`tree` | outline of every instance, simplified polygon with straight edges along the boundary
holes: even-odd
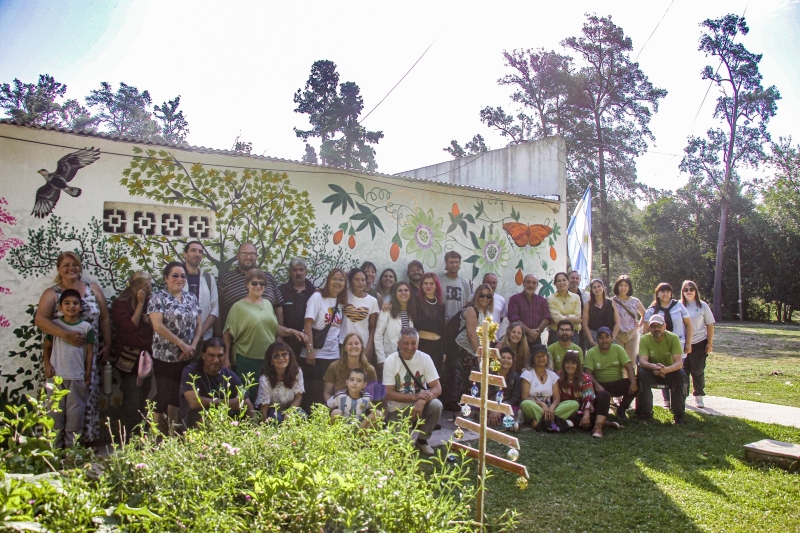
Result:
[[[305,153],[302,159],[302,162],[316,164],[318,164],[318,159],[316,151],[310,144],[306,143],[305,149]]]
[[[235,138],[234,143],[232,147],[232,151],[241,153],[249,155],[252,151],[253,143],[240,140],[241,134]]]
[[[352,82],[339,83],[339,76],[334,62],[326,60],[320,60],[313,64],[304,90],[298,89],[293,99],[297,106],[294,112],[306,114],[312,127],[309,131],[295,128],[296,135],[307,143],[308,139],[312,137],[320,138],[320,156],[322,164],[345,168],[371,171],[376,169],[375,152],[371,145],[377,144],[383,136],[382,131],[369,131],[361,125],[358,120],[364,106],[358,85]],[[306,147],[306,157],[310,158],[310,151]]]
[[[477,155],[488,151],[489,149],[486,145],[483,136],[477,133],[472,140],[466,143],[465,147],[462,148],[456,140],[452,140],[450,146],[443,149],[445,151],[451,154],[456,160],[464,157]]]
[[[13,87],[8,83],[0,85],[0,105],[12,119],[26,123],[44,126],[61,126],[61,114],[62,106],[56,101],[66,94],[67,86],[58,82],[48,74],[41,74],[37,84],[24,84],[18,79],[14,79]]]
[[[147,90],[140,92],[135,86],[131,86],[121,82],[118,90],[114,92],[112,86],[106,82],[102,82],[99,90],[92,90],[86,101],[89,107],[100,109],[95,117],[98,124],[105,127],[106,132],[115,135],[132,137],[143,140],[156,140],[159,132],[159,126],[153,119],[147,108],[152,104],[151,96]]]
[[[180,103],[181,96],[179,95],[175,98],[161,104],[163,105],[154,107],[154,115],[161,125],[161,137],[168,142],[178,144],[186,144],[186,137],[189,133],[188,122],[185,117],[182,110],[178,111]]]
[[[731,14],[719,19],[707,19],[700,25],[708,31],[701,36],[699,51],[720,59],[720,67],[715,71],[711,65],[702,70],[702,79],[711,81],[720,92],[713,115],[722,122],[722,126],[708,129],[705,138],[690,136],[680,166],[681,171],[689,173],[693,178],[701,180],[719,196],[720,205],[713,288],[713,311],[718,320],[722,318],[724,256],[723,251],[732,198],[738,189],[740,180],[737,169],[741,166],[757,167],[765,157],[764,146],[770,139],[766,126],[770,118],[775,115],[780,94],[774,86],[764,89],[761,84],[762,77],[757,67],[763,55],[750,53],[742,44],[733,43],[738,34],[746,35],[749,31],[744,18]]]
[[[562,42],[563,46],[575,52],[582,60],[582,67],[570,78],[569,113],[574,123],[568,137],[572,156],[570,162],[573,178],[595,185],[600,198],[599,221],[603,277],[607,284],[610,278],[610,260],[611,236],[609,218],[609,196],[623,198],[637,191],[635,158],[647,150],[647,140],[655,140],[648,126],[653,113],[658,111],[659,101],[666,96],[668,91],[654,87],[636,63],[631,61],[632,40],[608,17],[589,15],[580,37],[569,37]]]

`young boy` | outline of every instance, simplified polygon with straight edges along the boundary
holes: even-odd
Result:
[[[66,330],[80,331],[84,334],[85,346],[75,347],[61,338],[46,334],[44,340],[43,354],[46,378],[51,381],[54,376],[60,376],[63,380],[62,387],[70,391],[59,403],[60,412],[50,412],[55,422],[54,427],[58,432],[55,445],[60,448],[69,448],[75,445],[75,434],[83,429],[89,384],[91,380],[93,353],[93,345],[96,341],[92,326],[79,318],[82,306],[81,294],[73,289],[67,289],[61,294],[57,308],[64,316],[53,321]]]
[[[366,386],[366,373],[363,369],[357,368],[355,369],[350,369],[346,383],[347,389],[336,392],[328,401],[327,406],[332,409],[331,413],[331,417],[342,416],[353,417],[360,422],[362,428],[367,427],[375,418],[369,393],[365,390]]]

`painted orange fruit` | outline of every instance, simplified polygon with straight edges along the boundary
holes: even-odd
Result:
[[[351,249],[355,248],[356,244],[356,240],[354,235],[350,235],[349,239],[348,240],[348,245],[350,249]]]
[[[395,242],[391,244],[390,251],[390,256],[392,260],[392,261],[396,262],[399,257],[400,251],[400,246]]]
[[[518,269],[515,278],[515,283],[520,287],[523,283],[524,277],[522,271],[522,269]]]
[[[551,259],[555,261],[557,257],[557,253],[554,247],[552,246],[551,245],[549,254]]]
[[[343,237],[344,233],[344,231],[340,229],[334,234],[333,239],[333,244],[338,245],[341,241]]]
[[[458,203],[453,203],[451,211],[454,216],[458,216],[460,214],[460,210],[457,204]]]

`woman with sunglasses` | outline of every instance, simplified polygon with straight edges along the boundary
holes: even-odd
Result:
[[[263,365],[259,379],[258,393],[255,405],[260,411],[265,420],[274,419],[279,423],[283,421],[287,410],[295,408],[299,414],[306,415],[300,407],[304,391],[304,385],[303,374],[290,347],[281,340],[277,340],[267,349],[263,359]]]
[[[153,372],[156,382],[154,422],[162,425],[162,430],[166,433],[169,429],[172,421],[178,422],[177,416],[180,403],[180,380],[183,369],[190,363],[201,337],[201,314],[198,299],[186,289],[186,272],[182,262],[169,262],[163,270],[165,288],[154,292],[148,301],[148,314],[154,331],[152,344]],[[169,422],[165,421],[163,417],[166,411]]]
[[[462,310],[460,331],[456,338],[456,342],[459,352],[457,356],[455,376],[453,382],[454,386],[452,391],[453,399],[458,402],[462,394],[467,393],[470,388],[470,372],[477,367],[479,343],[477,329],[487,317],[491,316],[494,308],[493,297],[493,292],[490,286],[484,283],[477,288],[470,303]]]
[[[304,344],[308,341],[306,335],[302,332],[279,325],[275,311],[270,300],[263,298],[263,293],[267,283],[267,276],[262,270],[253,268],[245,274],[245,283],[248,293],[244,298],[233,305],[228,313],[223,334],[227,354],[235,354],[235,371],[244,384],[254,384],[255,379],[261,372],[264,365],[264,354],[275,341],[277,336],[285,337],[293,336]],[[248,389],[248,396],[253,402],[256,397],[256,386]],[[225,361],[225,366],[229,367],[231,362]],[[249,379],[244,378],[249,374]]]
[[[713,341],[715,320],[712,312],[706,302],[702,301],[696,284],[690,280],[685,280],[682,285],[682,295],[681,302],[687,310],[692,328],[691,349],[684,362],[684,370],[691,378],[693,385],[693,394],[697,408],[704,408],[704,387],[705,383],[704,372],[708,355],[713,351]]]

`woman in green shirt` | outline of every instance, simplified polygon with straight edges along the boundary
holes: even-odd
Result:
[[[286,337],[292,335],[305,344],[309,341],[303,332],[280,326],[271,302],[263,297],[263,291],[267,281],[266,275],[261,269],[251,269],[245,276],[245,283],[248,290],[247,296],[233,305],[227,317],[223,335],[229,360],[225,362],[225,367],[230,367],[230,355],[236,353],[234,370],[243,382],[247,384],[244,375],[251,374],[249,380],[252,385],[255,376],[260,376],[264,361],[264,355],[277,336]],[[257,387],[251,387],[248,391],[251,401],[255,400]]]

